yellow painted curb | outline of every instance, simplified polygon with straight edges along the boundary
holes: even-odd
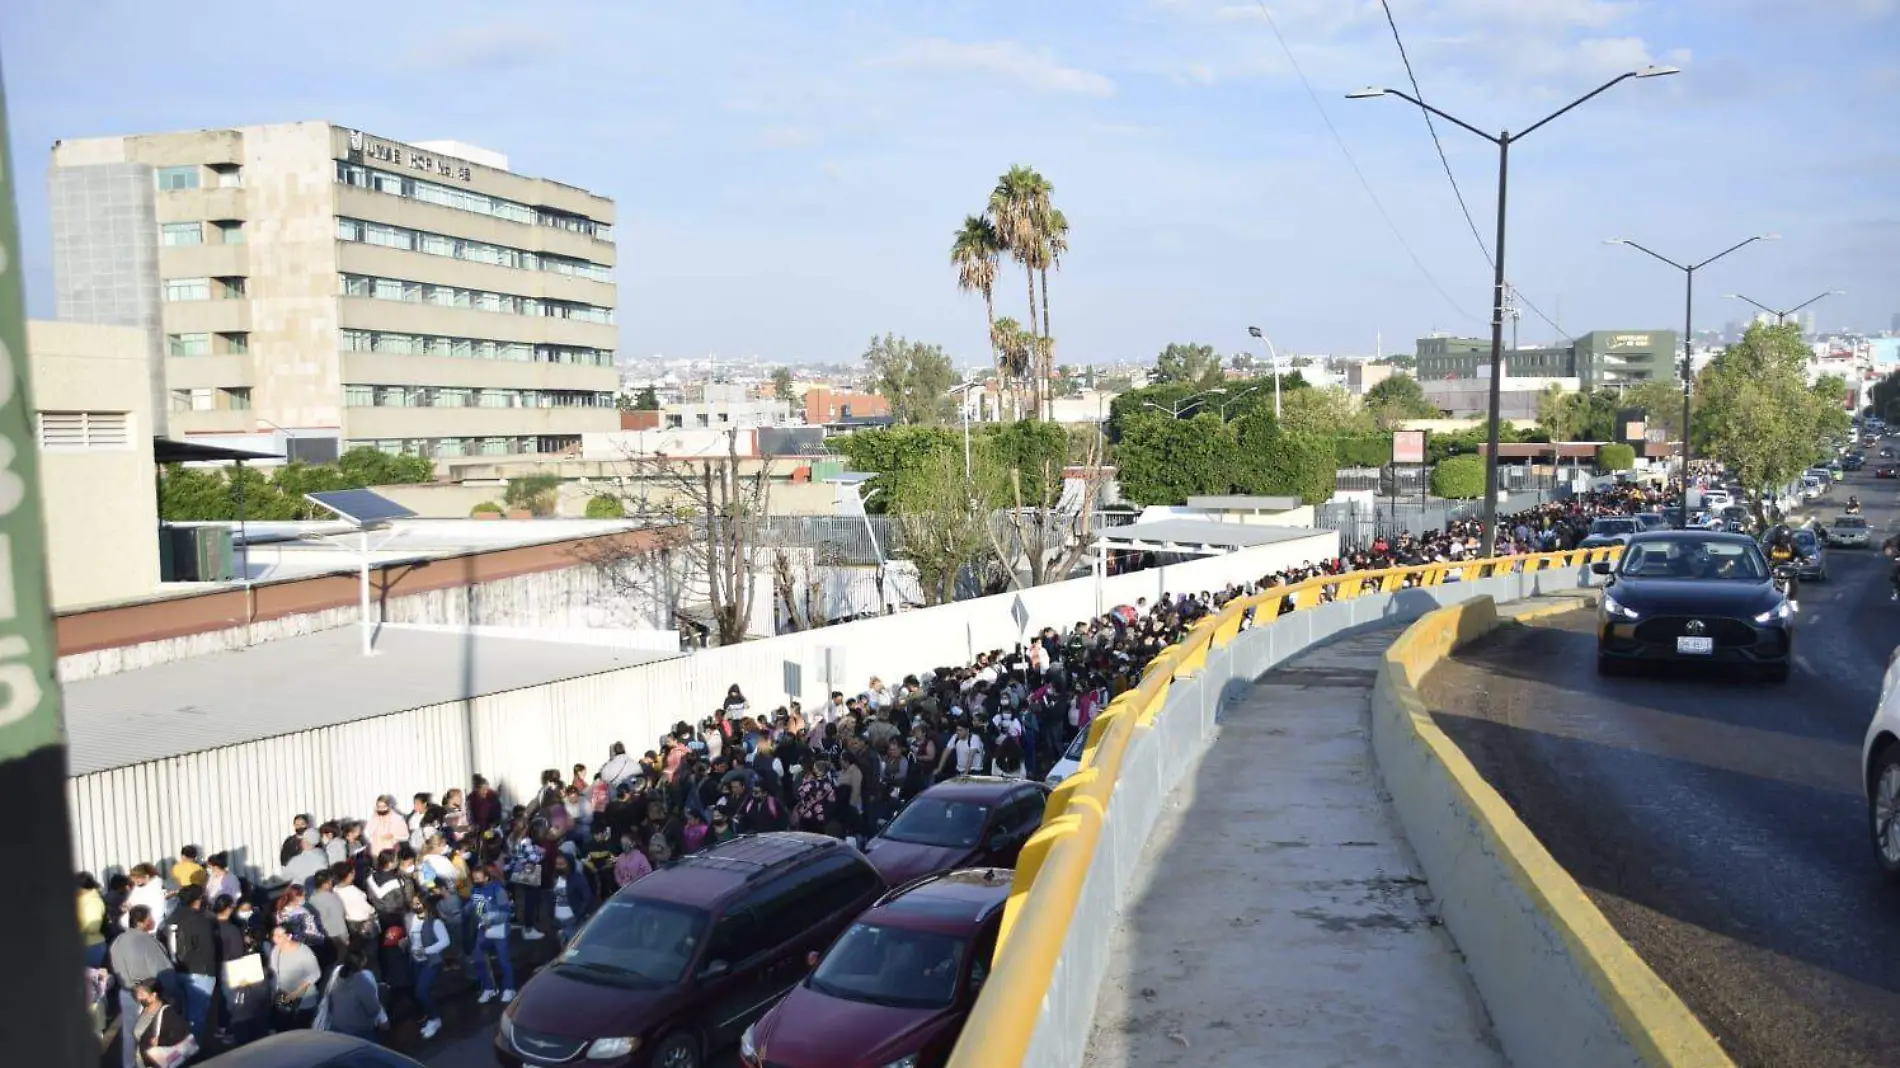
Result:
[[[1575,880],[1556,861],[1460,749],[1433,720],[1417,689],[1418,681],[1447,654],[1503,623],[1491,598],[1481,597],[1431,612],[1411,625],[1384,654],[1374,695],[1374,733],[1397,731],[1398,754],[1422,756],[1424,763],[1389,769],[1382,758],[1381,775],[1412,775],[1421,767],[1440,776],[1439,782],[1387,783],[1397,800],[1415,802],[1449,783],[1454,820],[1427,825],[1431,806],[1400,803],[1399,814],[1424,861],[1429,848],[1455,834],[1469,840],[1455,850],[1460,865],[1494,863],[1557,937],[1563,954],[1607,1010],[1616,1031],[1641,1064],[1658,1068],[1733,1068],[1733,1062],[1699,1020],[1615,930]],[[1484,960],[1448,918],[1448,924],[1479,979],[1493,965],[1503,973],[1557,976],[1547,960],[1535,959],[1551,947],[1527,935],[1516,948],[1527,960]],[[1526,605],[1511,614],[1518,621],[1574,610],[1574,598],[1565,603]],[[1480,991],[1497,1018],[1514,991],[1488,990],[1480,979]],[[1497,1020],[1503,1033],[1515,1022],[1534,1044],[1543,1020]],[[1436,894],[1449,873],[1427,863],[1427,874]],[[1521,1065],[1534,1050],[1513,1049],[1507,1039],[1507,1051]],[[1571,1006],[1577,1019],[1588,1029],[1589,1007]],[[1591,1056],[1571,1052],[1563,1060],[1592,1064]],[[1552,1018],[1564,1014],[1558,1005],[1545,1005]],[[1494,940],[1500,931],[1494,927],[1483,933]],[[1553,1063],[1547,1055],[1533,1063]]]

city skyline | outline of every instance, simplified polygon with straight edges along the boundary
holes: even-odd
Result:
[[[621,354],[741,353],[788,363],[844,361],[886,330],[941,344],[961,366],[986,360],[981,299],[957,292],[947,258],[951,233],[1012,162],[1041,169],[1072,224],[1071,252],[1050,285],[1058,361],[1108,363],[1148,358],[1170,341],[1208,342],[1224,355],[1251,350],[1245,327],[1259,322],[1282,350],[1347,353],[1408,351],[1413,337],[1486,331],[1489,275],[1415,110],[1340,99],[1366,83],[1410,89],[1379,5],[1302,1],[1269,6],[1208,0],[1145,0],[1020,12],[992,2],[900,13],[857,4],[795,14],[752,4],[715,12],[634,12],[591,1],[563,5],[564,26],[525,22],[498,4],[447,7],[382,12],[367,44],[348,13],[264,2],[198,21],[113,0],[85,17],[42,0],[0,14],[13,120],[31,313],[52,313],[45,173],[54,139],[324,118],[404,142],[449,137],[510,154],[518,169],[598,191],[620,203]],[[1664,10],[1611,0],[1458,0],[1428,5],[1392,4],[1426,98],[1487,128],[1526,121],[1614,74],[1653,61],[1683,66],[1682,77],[1621,87],[1513,152],[1511,281],[1567,331],[1680,323],[1680,280],[1599,242],[1621,234],[1683,258],[1710,253],[1749,233],[1779,231],[1785,240],[1728,259],[1698,287],[1698,330],[1749,318],[1728,291],[1791,304],[1827,288],[1847,291],[1817,306],[1821,330],[1887,323],[1900,288],[1893,209],[1896,66],[1878,47],[1897,15],[1889,0],[1834,0],[1805,4],[1684,2]],[[1480,141],[1441,126],[1444,148],[1488,243],[1495,156]],[[1386,227],[1274,38],[1276,25],[1404,243]],[[997,281],[998,314],[1022,315],[1021,274],[1006,264]],[[1527,310],[1518,326],[1523,345],[1556,339],[1559,332]],[[192,48],[219,52],[217,65],[176,61]],[[309,45],[284,55],[272,43],[291,36]],[[626,42],[606,55],[583,40]]]

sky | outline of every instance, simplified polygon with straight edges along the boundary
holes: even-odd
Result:
[[[1369,84],[1412,91],[1384,10],[1376,0],[703,0],[665,4],[632,0],[422,0],[375,6],[260,0],[164,5],[132,0],[12,0],[0,6],[0,38],[32,314],[50,316],[52,275],[43,172],[57,138],[321,119],[398,140],[456,139],[508,153],[514,170],[579,185],[616,200],[621,357],[754,357],[792,363],[850,360],[884,332],[942,345],[962,365],[988,360],[981,298],[958,291],[947,255],[952,234],[1012,163],[1038,168],[1070,222],[1070,251],[1049,286],[1059,363],[1146,362],[1171,341],[1245,352],[1256,324],[1283,353],[1407,353],[1421,334],[1487,332],[1492,275],[1418,110],[1396,98],[1344,99]],[[1900,0],[1389,0],[1423,98],[1486,131],[1525,127],[1614,76],[1654,63],[1682,67],[1675,77],[1627,81],[1511,146],[1506,274],[1529,302],[1517,329],[1525,346],[1593,329],[1673,329],[1683,322],[1684,274],[1604,239],[1626,236],[1682,263],[1704,259],[1753,234],[1780,234],[1697,272],[1697,328],[1748,318],[1735,291],[1779,308],[1842,289],[1816,306],[1821,327],[1887,328],[1900,302]],[[1498,150],[1472,133],[1439,123],[1440,143],[1486,246],[1494,235]],[[1023,272],[1006,266],[997,283],[998,314],[1024,316]]]

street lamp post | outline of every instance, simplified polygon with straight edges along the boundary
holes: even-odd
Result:
[[[1725,295],[1731,299],[1737,299],[1750,304],[1764,312],[1774,315],[1778,325],[1784,322],[1786,318],[1829,296],[1844,295],[1844,291],[1830,290],[1817,295],[1791,308],[1784,310],[1777,310],[1744,295],[1733,293]]]
[[[1691,418],[1693,306],[1693,288],[1695,272],[1752,243],[1765,240],[1778,240],[1778,234],[1763,234],[1749,237],[1708,258],[1693,264],[1679,263],[1631,240],[1620,238],[1609,239],[1606,243],[1631,247],[1685,273],[1685,318],[1683,335],[1682,384],[1683,401],[1681,431],[1682,446],[1680,524],[1685,530],[1688,526],[1689,465],[1691,456]]]
[[[1243,397],[1260,389],[1260,385],[1256,384],[1240,391],[1218,404],[1221,419],[1225,422],[1227,409]]]
[[[1269,352],[1274,385],[1274,413],[1277,424],[1281,416],[1281,389],[1279,361],[1277,353],[1271,341],[1264,333],[1262,329],[1256,326],[1250,326],[1247,331],[1251,336],[1262,340]]]
[[[1651,66],[1621,74],[1513,135],[1508,129],[1494,135],[1401,91],[1387,88],[1367,88],[1346,94],[1349,100],[1391,96],[1408,102],[1494,144],[1499,150],[1496,232],[1493,254],[1493,286],[1485,496],[1483,512],[1483,552],[1486,557],[1494,555],[1497,539],[1496,515],[1498,484],[1503,333],[1506,298],[1505,266],[1506,208],[1509,152],[1512,144],[1625,80],[1657,77],[1680,73],[1676,67]]]
[[[1212,395],[1226,393],[1225,387],[1217,387],[1211,389],[1192,394],[1169,406],[1164,406],[1152,401],[1144,401],[1142,406],[1153,408],[1159,411],[1168,412],[1172,418],[1178,419],[1182,413],[1202,398]]]

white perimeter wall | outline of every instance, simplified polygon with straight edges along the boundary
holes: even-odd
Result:
[[[276,873],[276,852],[296,813],[311,812],[319,819],[366,815],[375,796],[466,787],[472,773],[485,774],[508,798],[519,797],[536,783],[542,769],[602,764],[612,741],[623,741],[635,755],[653,747],[675,721],[707,718],[732,683],[738,683],[756,707],[771,708],[787,699],[788,664],[798,683],[794,695],[812,708],[834,688],[856,692],[875,674],[889,683],[934,667],[966,664],[977,652],[1009,646],[1045,626],[1065,627],[1096,613],[1095,580],[1084,579],[700,652],[677,659],[474,698],[77,777],[68,781],[77,868],[101,874],[137,863],[168,861],[184,843],[232,852],[233,869],[255,875]],[[1101,593],[1103,608],[1179,593],[1209,590],[1337,554],[1337,532],[1317,531],[1310,537],[1105,579]]]

